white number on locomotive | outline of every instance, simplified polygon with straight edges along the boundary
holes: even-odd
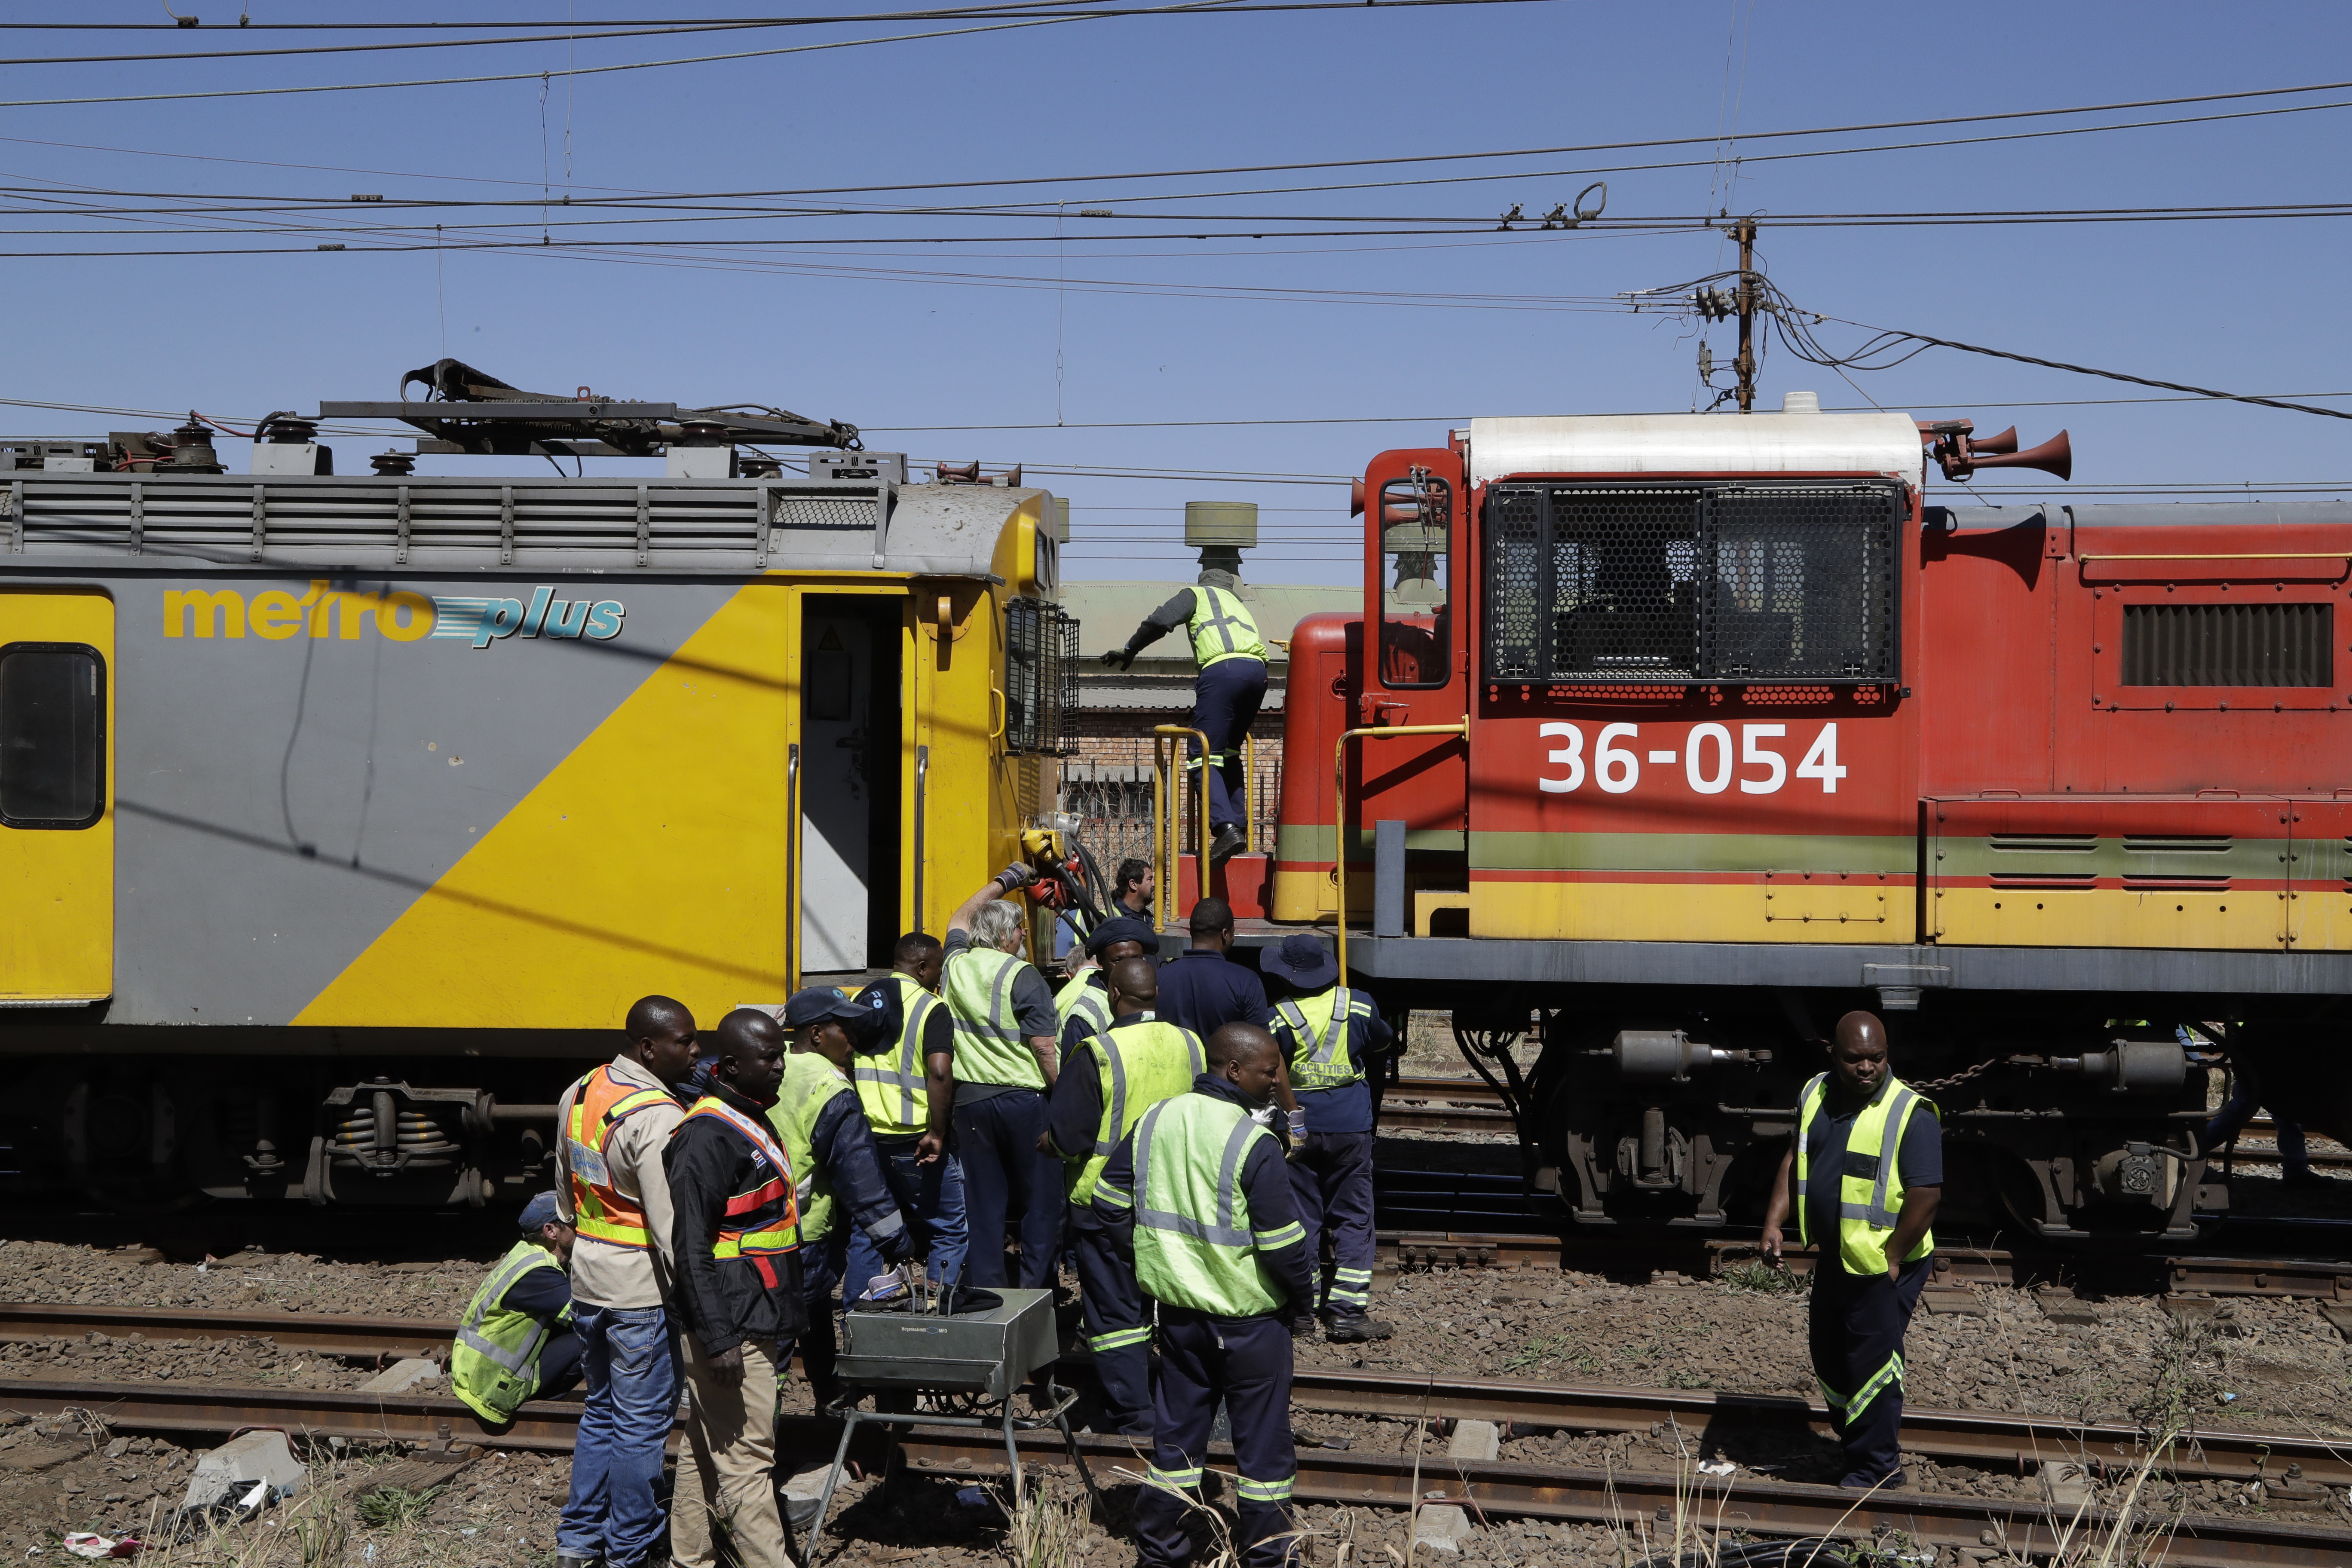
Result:
[[[1689,788],[1702,795],[1725,793],[1735,780],[1741,794],[1769,795],[1780,791],[1792,775],[1786,755],[1775,745],[1788,736],[1788,726],[1777,723],[1741,723],[1736,757],[1730,726],[1708,721],[1691,728],[1681,757]],[[1633,791],[1640,782],[1643,762],[1669,766],[1678,759],[1675,750],[1636,749],[1628,743],[1640,739],[1638,724],[1614,721],[1599,727],[1588,769],[1583,729],[1575,723],[1554,721],[1541,724],[1539,734],[1564,743],[1546,753],[1549,768],[1564,771],[1564,776],[1539,775],[1537,783],[1543,793],[1564,794],[1577,791],[1590,777],[1604,794],[1621,795]],[[1792,772],[1795,778],[1817,781],[1824,794],[1833,794],[1848,770],[1838,762],[1836,722],[1824,723]]]

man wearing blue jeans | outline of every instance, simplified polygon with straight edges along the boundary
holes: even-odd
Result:
[[[557,1539],[557,1568],[635,1568],[647,1562],[667,1524],[655,1493],[677,1408],[681,1378],[677,1326],[667,1309],[674,1281],[672,1215],[663,1151],[685,1113],[671,1089],[692,1071],[698,1054],[695,1022],[686,1006],[665,996],[646,996],[632,1005],[625,1024],[625,1045],[615,1058],[570,1087],[558,1105],[558,1191],[562,1220],[576,1230],[571,1267],[574,1329],[582,1343],[584,1400]]]

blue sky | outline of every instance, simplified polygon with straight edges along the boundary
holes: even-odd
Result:
[[[1343,479],[1383,447],[1443,443],[1446,422],[1480,415],[1679,410],[1700,405],[1694,323],[1611,301],[1730,265],[1728,244],[1706,230],[1495,232],[1507,206],[1538,214],[1606,178],[1608,218],[1757,213],[1765,268],[1789,298],[1823,314],[2237,392],[2352,395],[2340,251],[2347,218],[2044,226],[1775,228],[1790,215],[2347,202],[2349,108],[1965,146],[1756,162],[1761,154],[2347,101],[2352,92],[1811,140],[1758,138],[1772,131],[2238,91],[2352,79],[2352,13],[2338,5],[1921,7],[1753,2],[1613,5],[1547,3],[1105,19],[566,79],[563,69],[955,26],[920,23],[273,59],[0,66],[5,100],[550,71],[541,80],[209,100],[0,108],[0,164],[15,192],[135,191],[178,198],[527,199],[1030,179],[1033,184],[824,197],[853,206],[1031,201],[1032,213],[759,216],[597,229],[663,244],[621,251],[447,249],[482,222],[535,240],[540,210],[366,207],[265,215],[269,224],[424,226],[396,232],[190,233],[107,219],[12,216],[14,228],[110,228],[135,237],[17,233],[7,251],[294,246],[279,255],[11,258],[2,397],[234,416],[392,394],[398,373],[449,353],[520,385],[696,403],[752,401],[851,421],[912,458],[1013,462],[1073,502],[1072,577],[1181,574],[1183,500],[1254,500],[1264,508],[1256,580],[1346,583],[1359,572]],[[1938,351],[1849,384],[1773,348],[1762,373],[1762,407],[1793,388],[2043,437],[2071,427],[2081,499],[2098,487],[2230,485],[2254,495],[2352,493],[2352,427],[2336,419],[2203,402],[2012,408],[2035,402],[2162,395],[2089,378]],[[254,23],[510,17],[518,22],[814,14],[719,0],[326,5],[247,0]],[[0,34],[8,58],[353,40],[200,30]],[[1087,176],[1728,135],[1722,144],[1159,181]],[[166,21],[130,0],[0,5],[0,21]],[[163,422],[12,407],[0,419],[17,435],[90,435]],[[1123,422],[1381,419],[1402,422],[1053,429]],[[2058,498],[2067,488],[2020,472],[1982,489]],[[1470,176],[1478,181],[1279,192],[1274,188]],[[208,24],[236,19],[222,0],[173,0]],[[384,440],[336,437],[347,470]],[[1830,322],[1818,331],[1836,349],[1867,334]]]

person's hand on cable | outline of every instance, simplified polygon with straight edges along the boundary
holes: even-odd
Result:
[[[996,879],[1008,893],[1034,884],[1038,875],[1034,868],[1024,861],[1015,861],[997,874]]]

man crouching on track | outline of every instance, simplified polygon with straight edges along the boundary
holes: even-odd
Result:
[[[723,1521],[740,1568],[788,1568],[773,1475],[779,1367],[768,1347],[801,1335],[807,1324],[797,1246],[794,1175],[765,1118],[784,1072],[782,1030],[767,1012],[738,1007],[713,1032],[716,1056],[707,1091],[680,1121],[665,1157],[675,1222],[679,1300],[686,1326],[690,1465],[682,1460],[673,1500],[670,1555],[678,1568],[715,1568],[710,1518]]]
[[[1184,1523],[1197,1492],[1215,1409],[1222,1399],[1230,1415],[1237,1480],[1234,1549],[1245,1568],[1271,1568],[1296,1561],[1287,1508],[1297,1471],[1289,1408],[1294,1366],[1289,1321],[1313,1307],[1315,1279],[1280,1145],[1252,1116],[1270,1106],[1281,1050],[1265,1028],[1236,1022],[1219,1029],[1205,1046],[1206,1067],[1189,1091],[1155,1103],[1119,1144],[1097,1181],[1092,1205],[1114,1250],[1132,1250],[1141,1290],[1160,1304],[1160,1373],[1156,1392],[1153,1454],[1132,1518],[1143,1568],[1178,1568],[1194,1554]]]
[[[1838,1021],[1829,1071],[1811,1079],[1801,1093],[1797,1131],[1767,1203],[1761,1246],[1768,1262],[1781,1263],[1781,1231],[1792,1203],[1798,1204],[1800,1241],[1820,1244],[1810,1296],[1809,1339],[1812,1364],[1849,1468],[1840,1485],[1859,1489],[1903,1485],[1899,1449],[1905,1332],[1931,1267],[1932,1230],[1942,1183],[1940,1128],[1936,1107],[1891,1074],[1885,1027],[1874,1015],[1856,1010]]]
[[[695,1020],[683,1004],[654,994],[634,1004],[625,1021],[625,1046],[616,1058],[569,1088],[558,1104],[560,1218],[577,1231],[570,1262],[574,1329],[582,1342],[584,1402],[557,1541],[558,1568],[601,1563],[607,1568],[638,1568],[663,1531],[663,1516],[655,1492],[675,1415],[679,1379],[677,1331],[667,1304],[673,1286],[672,1212],[661,1156],[682,1110],[670,1090],[692,1070],[697,1056]]]

